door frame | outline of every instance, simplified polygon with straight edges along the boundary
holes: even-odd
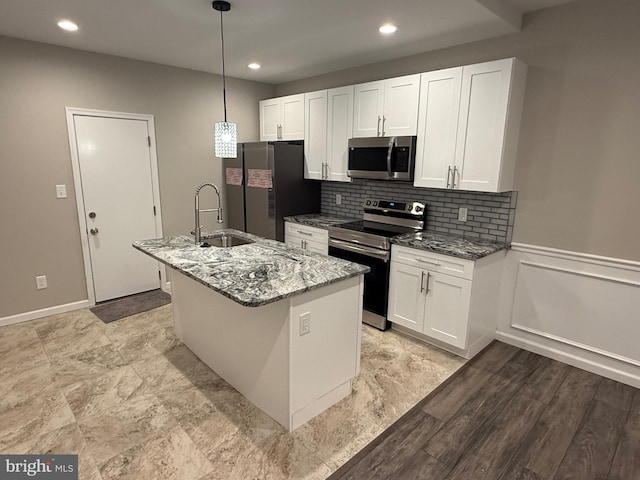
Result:
[[[89,236],[85,213],[85,207],[82,189],[82,181],[74,119],[74,115],[131,120],[139,120],[147,122],[150,141],[150,157],[153,200],[156,210],[155,220],[156,236],[163,237],[162,218],[159,188],[159,182],[154,115],[97,110],[69,107],[65,107],[72,167],[77,210],[87,291],[88,299],[91,306],[96,305],[93,275],[89,245]],[[158,270],[160,274],[160,289],[167,291],[169,287],[166,278],[166,270],[158,261]]]

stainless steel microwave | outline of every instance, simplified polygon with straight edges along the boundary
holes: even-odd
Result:
[[[413,181],[415,160],[416,142],[416,136],[399,136],[394,137],[353,138],[348,141],[348,176],[352,178],[358,178],[390,180]]]

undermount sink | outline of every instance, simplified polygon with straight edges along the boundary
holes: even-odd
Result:
[[[226,234],[208,238],[203,238],[202,241],[203,243],[207,243],[213,247],[226,248],[243,245],[254,243],[254,241],[246,239],[236,235],[230,234]]]

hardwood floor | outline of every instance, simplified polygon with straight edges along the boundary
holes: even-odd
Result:
[[[383,479],[402,480],[640,480],[640,390],[502,343],[494,342],[378,437],[331,476],[329,480]]]

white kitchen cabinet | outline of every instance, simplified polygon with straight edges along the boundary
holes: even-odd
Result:
[[[260,141],[297,140],[304,140],[304,120],[305,116],[304,107],[304,94],[297,94],[288,96],[265,100],[259,102],[260,118]]]
[[[355,85],[354,94],[354,108],[353,137],[370,137],[416,135],[417,129],[417,113],[420,85],[420,75],[416,74],[379,81]]]
[[[302,225],[292,222],[285,222],[285,242],[286,244],[312,252],[320,253],[328,255],[328,231],[323,229]]]
[[[340,181],[351,181],[347,174],[348,146],[348,140],[351,136],[353,120],[353,86],[349,86],[305,94],[305,178],[312,179]]]
[[[327,152],[327,90],[317,91],[319,92],[304,93],[305,124],[304,143],[304,174],[305,178],[321,180],[325,179]]]
[[[475,261],[404,247],[393,245],[390,269],[388,320],[399,330],[468,358],[472,357],[489,343],[494,337],[502,264],[505,252],[499,252]]]
[[[514,58],[501,60],[432,72],[422,74],[418,118],[418,142],[416,152],[415,186],[494,192],[513,190],[513,180],[526,77],[526,65]]]

